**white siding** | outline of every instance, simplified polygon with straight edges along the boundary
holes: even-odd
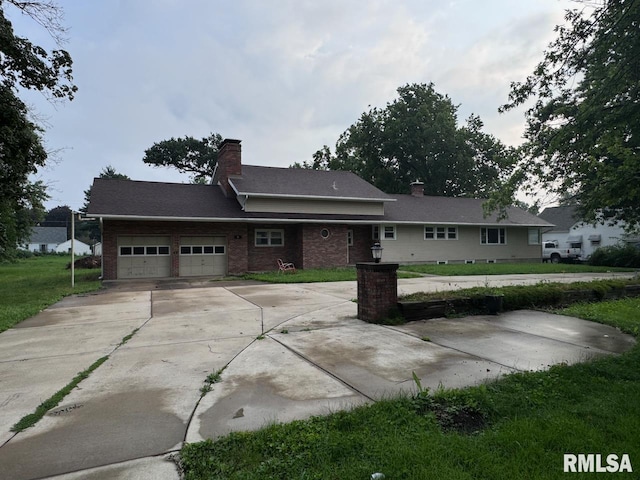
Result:
[[[578,223],[571,227],[570,232],[559,233],[549,232],[542,235],[543,241],[548,241],[557,240],[562,248],[567,245],[567,240],[569,236],[581,235],[582,239],[581,250],[582,260],[587,260],[597,248],[608,246],[617,245],[624,237],[625,232],[623,226],[617,225],[614,226],[598,224],[594,226],[589,224],[583,225]],[[589,236],[600,235],[600,244],[598,245],[589,240]]]
[[[498,227],[506,229],[506,244],[500,245],[487,245],[481,244],[480,235],[480,227],[459,226],[457,232],[457,240],[424,240],[424,226],[404,225],[396,225],[396,240],[379,240],[383,248],[383,261],[405,263],[428,263],[442,261],[446,261],[450,263],[463,263],[468,260],[473,260],[480,263],[489,260],[508,261],[541,260],[541,245],[528,245],[528,227]]]
[[[383,202],[341,201],[295,199],[267,198],[249,197],[244,206],[246,212],[296,213],[327,214],[373,215],[384,215],[384,209]]]
[[[91,250],[90,246],[76,239],[73,246],[74,250],[74,255],[87,255],[91,254]],[[67,240],[56,247],[55,251],[58,253],[71,253],[71,240]]]

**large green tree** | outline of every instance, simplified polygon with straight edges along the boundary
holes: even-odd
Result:
[[[201,183],[212,178],[214,169],[217,162],[218,150],[223,140],[220,134],[212,134],[199,140],[189,136],[181,138],[173,138],[154,143],[152,147],[146,150],[143,159],[144,163],[158,167],[170,167],[175,168],[182,173],[187,173],[191,175],[191,180],[195,183]]]
[[[433,84],[412,84],[401,87],[397,90],[399,97],[383,108],[373,108],[362,114],[358,121],[343,133],[337,141],[334,155],[326,145],[314,154],[312,163],[306,162],[301,166],[309,168],[352,171],[387,193],[407,193],[412,181],[419,180],[424,183],[425,194],[451,196],[487,196],[505,177],[507,172],[516,160],[517,152],[503,144],[494,137],[482,131],[483,124],[479,117],[472,115],[462,127],[457,124],[457,106],[453,104],[450,98],[435,91]]]
[[[30,235],[32,225],[44,211],[43,204],[47,197],[44,186],[41,182],[31,183],[28,177],[45,164],[47,153],[42,143],[42,129],[30,118],[28,109],[18,96],[20,89],[30,89],[40,91],[53,101],[73,98],[76,88],[72,83],[72,61],[68,53],[61,49],[48,52],[43,48],[15,34],[12,24],[5,15],[5,5],[11,5],[46,28],[56,41],[60,40],[64,30],[59,23],[60,10],[54,2],[49,0],[37,1],[0,0],[0,258],[10,257],[19,243],[23,243]]]
[[[513,82],[508,103],[500,109],[507,110],[534,99],[533,105],[526,112],[527,125],[523,147],[524,159],[495,200],[494,206],[503,206],[519,188],[535,191],[542,188],[575,202],[583,219],[594,222],[603,218],[615,221],[624,221],[630,227],[639,227],[640,220],[640,0],[604,0],[600,2],[582,2],[585,8],[567,11],[564,25],[556,27],[557,37],[548,47],[534,72],[522,82]]]

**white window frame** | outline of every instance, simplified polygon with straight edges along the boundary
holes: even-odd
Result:
[[[283,247],[285,243],[284,229],[255,229],[254,236],[254,245],[257,247]],[[266,233],[267,244],[258,244],[258,233],[260,232]],[[281,243],[273,243],[273,233],[279,233],[279,240],[281,240]]]
[[[480,243],[483,245],[507,245],[507,229],[503,227],[480,227]],[[498,242],[489,242],[489,230],[498,230]],[[500,241],[502,238],[502,242]]]
[[[210,245],[180,245],[180,256],[199,255],[226,255],[226,245]],[[194,253],[193,251],[194,247],[203,249],[198,253]],[[212,250],[209,252],[205,252],[206,247]],[[223,252],[216,252],[216,250],[221,248]],[[183,249],[189,249],[189,252],[183,252]]]
[[[539,228],[529,228],[527,232],[528,242],[529,245],[541,245],[542,243],[541,233],[541,229]],[[535,231],[537,234],[537,241],[532,242],[531,239],[531,234]]]
[[[384,225],[382,229],[382,239],[385,240],[396,240],[397,236],[397,232],[396,225]],[[391,229],[390,232],[392,235],[391,237],[387,236],[387,229]]]
[[[372,240],[377,241],[381,240],[380,239],[380,229],[379,225],[372,225]]]
[[[118,248],[118,257],[126,257],[161,256],[170,256],[170,245],[119,245]],[[122,249],[128,248],[132,249],[130,254],[122,254]],[[156,251],[157,253],[150,254],[147,249],[150,247],[158,249]],[[136,248],[142,248],[144,253],[134,253]],[[166,253],[160,253],[161,248],[166,249]]]
[[[353,233],[354,233],[352,229],[348,229],[347,232],[347,245],[351,247],[352,246],[354,245]]]
[[[446,226],[428,225],[424,225],[424,240],[458,240],[458,226]]]

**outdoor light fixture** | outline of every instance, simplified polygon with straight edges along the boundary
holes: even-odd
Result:
[[[380,259],[381,261],[383,247],[378,243],[375,243],[371,248],[373,258],[374,258],[375,263],[380,263]]]

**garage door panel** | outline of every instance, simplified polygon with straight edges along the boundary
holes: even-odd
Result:
[[[227,267],[226,242],[226,237],[222,236],[212,236],[204,237],[186,236],[181,238],[180,245],[180,265],[179,272],[180,276],[198,276],[225,275]]]
[[[170,245],[170,238],[166,236],[122,236],[118,238],[118,267],[117,278],[156,278],[169,277],[171,268]]]

